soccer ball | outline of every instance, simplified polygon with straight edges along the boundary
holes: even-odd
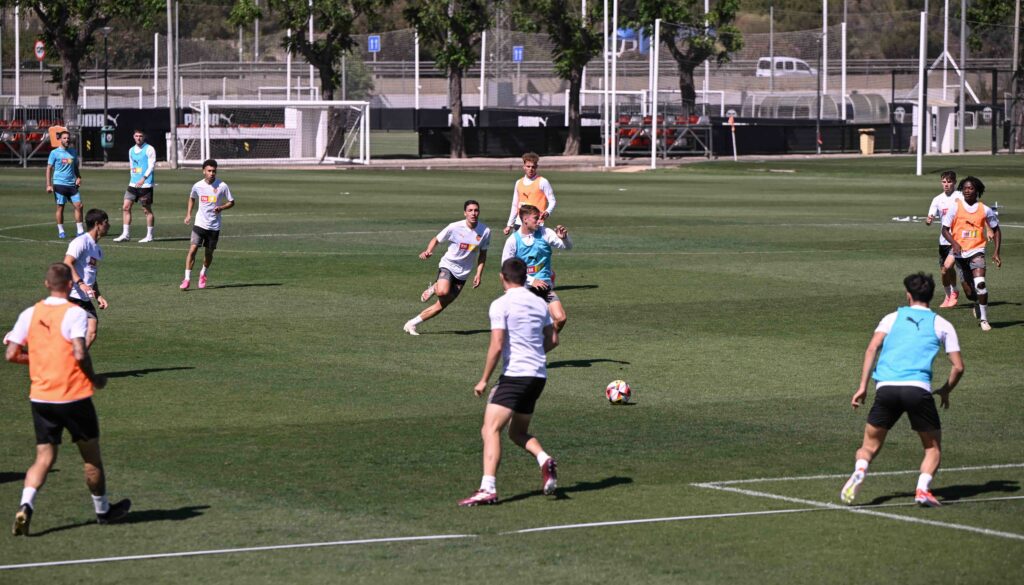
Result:
[[[606,388],[605,395],[610,403],[615,404],[624,404],[629,402],[631,398],[631,388],[624,380],[613,380]]]

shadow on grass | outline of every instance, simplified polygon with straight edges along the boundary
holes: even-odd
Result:
[[[154,238],[153,242],[174,242],[187,241],[191,241],[191,236],[186,237],[174,237]]]
[[[1021,487],[1017,481],[1005,480],[991,480],[983,484],[946,486],[933,489],[932,492],[938,499],[946,501],[953,501],[971,498],[977,496],[994,493],[1012,493],[1020,491]],[[868,505],[882,504],[894,499],[914,498],[915,492],[903,492],[875,498]]]
[[[181,366],[179,367],[155,368],[147,368],[135,370],[112,372],[103,374],[108,378],[141,377],[148,374],[153,373],[169,371],[188,370],[195,369],[195,367],[189,366]]]
[[[599,288],[599,285],[588,284],[590,285],[574,285],[560,286],[556,286],[556,292],[560,292],[570,290],[582,290],[595,289]]]
[[[553,498],[557,500],[562,500],[571,499],[570,494],[577,493],[601,490],[633,483],[633,479],[628,477],[613,476],[594,482],[578,482],[572,486],[556,488]],[[543,496],[542,490],[535,490],[499,500],[499,504],[506,504],[538,496]]]
[[[432,332],[421,332],[420,335],[459,335],[461,336],[474,335],[486,333],[490,333],[491,330],[487,329],[478,329],[474,330],[456,330]]]
[[[196,506],[187,506],[175,509],[165,510],[156,509],[132,511],[118,524],[132,524],[163,521],[182,521],[191,519],[202,515],[205,510],[210,509],[206,504]],[[94,518],[90,520],[51,528],[31,534],[32,538],[54,533],[97,524]]]
[[[1012,321],[990,322],[990,325],[995,329],[999,329],[1011,327],[1019,325],[1024,324],[1024,321],[1020,320],[1016,320]]]
[[[206,288],[207,290],[214,289],[245,288],[256,287],[269,287],[282,286],[284,283],[238,283],[236,284],[228,284],[208,286]]]
[[[3,484],[17,482],[24,480],[26,474],[23,472],[0,472],[0,484]]]
[[[578,368],[588,368],[597,363],[610,363],[628,365],[632,362],[603,358],[596,358],[592,359],[567,360],[552,362],[548,364],[547,368],[561,368],[565,367]]]

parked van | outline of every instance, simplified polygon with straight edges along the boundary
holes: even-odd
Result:
[[[779,56],[774,57],[763,57],[758,60],[756,72],[757,77],[772,77],[772,65],[774,60],[774,76],[780,76],[805,75],[810,76],[817,76],[817,70],[811,67],[803,60],[791,57]]]

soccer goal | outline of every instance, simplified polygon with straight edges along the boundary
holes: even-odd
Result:
[[[200,164],[209,157],[230,165],[370,163],[369,126],[369,103],[364,101],[203,100],[193,107],[194,112],[186,117],[186,125],[177,129],[179,160],[184,164]]]

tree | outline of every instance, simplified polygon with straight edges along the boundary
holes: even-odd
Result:
[[[39,19],[43,27],[42,39],[48,48],[53,49],[60,60],[60,85],[62,90],[64,124],[73,129],[79,128],[79,110],[78,99],[81,81],[81,62],[92,50],[98,38],[97,32],[118,16],[126,22],[146,28],[152,28],[156,20],[162,13],[164,4],[158,0],[39,0],[32,2],[13,0],[0,0],[0,6],[13,7],[21,4],[22,9],[31,10]]]
[[[592,1],[587,15],[583,15],[580,0],[520,0],[517,18],[522,29],[532,31],[544,27],[553,46],[551,54],[556,74],[562,79],[569,82],[569,132],[562,155],[576,155],[580,153],[580,131],[581,127],[580,100],[584,68],[592,58],[600,54],[603,41],[603,32],[596,29],[594,24],[600,20],[600,3]]]
[[[737,51],[743,47],[742,34],[733,24],[739,7],[739,0],[719,0],[711,5],[709,11],[705,16],[703,4],[700,0],[637,0],[634,22],[653,31],[655,19],[662,19],[661,40],[677,64],[683,115],[689,115],[695,110],[696,94],[693,75],[695,68],[710,58],[715,58],[720,63],[729,62],[729,53]]]
[[[447,4],[437,0],[410,0],[404,12],[405,17],[417,30],[422,43],[429,49],[433,51],[437,68],[446,72],[449,80],[449,93],[451,117],[451,158],[465,158],[465,148],[462,124],[462,80],[466,71],[478,58],[475,51],[481,40],[482,33],[492,25],[491,3],[486,0],[448,0]]]
[[[972,50],[976,51],[987,44],[988,36],[996,29],[1002,29],[1002,33],[1010,33],[1013,26],[1020,27],[1022,22],[1013,22],[1015,10],[1015,0],[973,0],[967,10],[968,20],[971,24],[969,42]],[[1013,90],[1011,112],[1012,127],[1014,131],[1011,146],[1014,149],[1024,148],[1024,68],[1020,68],[1020,62],[1011,64],[1013,72],[1012,79]],[[1004,54],[1013,55],[1012,32],[1002,45],[1007,49]],[[1018,53],[1024,54],[1024,35],[1019,35]],[[1010,27],[1006,27],[1007,20],[1011,23]]]

